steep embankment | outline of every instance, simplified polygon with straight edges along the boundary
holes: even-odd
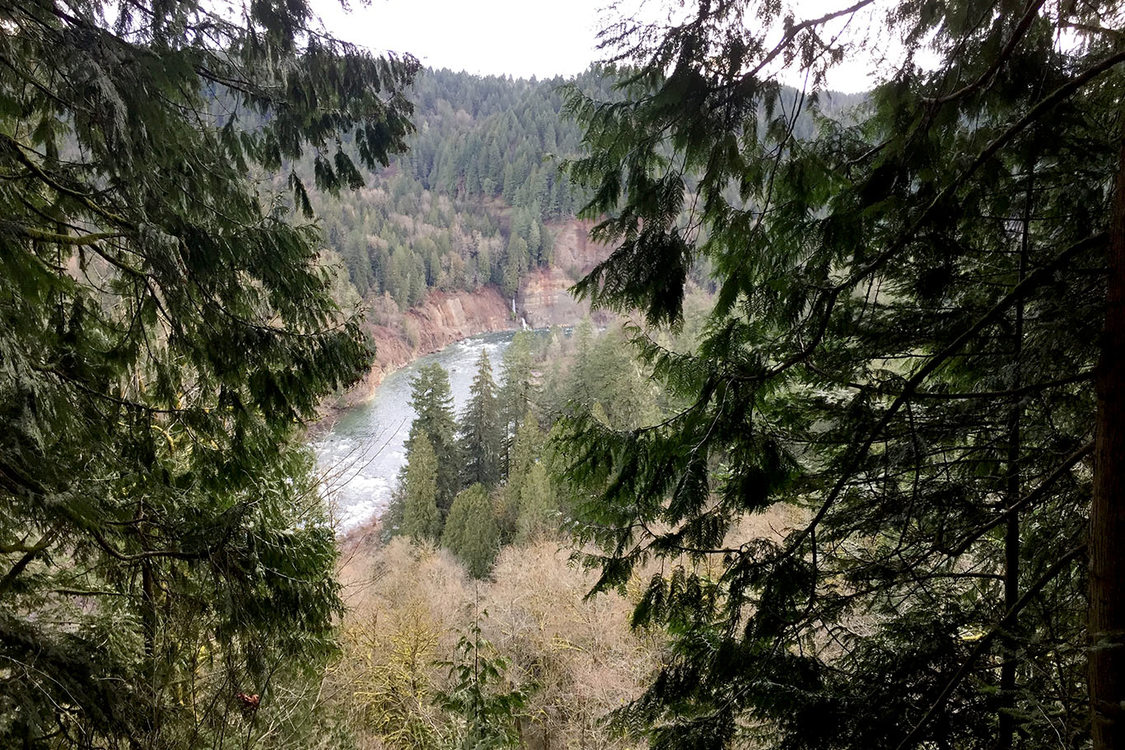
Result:
[[[549,226],[554,239],[552,263],[549,267],[536,269],[528,273],[522,281],[517,300],[517,308],[530,326],[535,328],[574,324],[589,314],[589,304],[575,300],[569,293],[570,287],[609,255],[610,248],[589,238],[592,222],[574,219]]]
[[[410,362],[420,356],[437,351],[458,340],[482,333],[509,330],[518,326],[518,322],[498,290],[492,287],[484,287],[474,292],[445,292],[434,290],[429,293],[424,302],[405,312],[399,319],[387,324],[372,325],[369,330],[376,345],[376,362],[368,377],[347,395],[352,403],[368,398],[387,373]]]
[[[392,306],[373,311],[369,331],[376,346],[376,363],[366,378],[330,406],[328,411],[350,407],[370,397],[386,374],[423,355],[437,351],[454,342],[477,334],[516,329],[525,323],[534,328],[576,324],[589,314],[589,304],[573,300],[568,290],[574,283],[608,255],[609,248],[588,238],[592,222],[574,219],[549,225],[555,242],[552,266],[532,270],[522,279],[513,314],[511,300],[505,300],[497,288],[488,285],[472,292],[431,290],[421,304],[401,313]]]

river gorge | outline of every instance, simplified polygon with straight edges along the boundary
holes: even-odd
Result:
[[[434,353],[423,356],[387,374],[369,399],[343,412],[328,431],[312,440],[324,491],[339,531],[344,533],[378,516],[388,503],[399,472],[406,460],[404,444],[415,415],[410,405],[410,382],[420,366],[438,363],[449,373],[455,413],[459,415],[468,399],[469,390],[481,351],[487,351],[496,378],[503,353],[514,336],[514,330],[473,336],[453,343]]]

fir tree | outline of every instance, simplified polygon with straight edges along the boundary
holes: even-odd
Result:
[[[411,383],[411,405],[416,415],[406,442],[407,451],[411,451],[416,437],[423,434],[430,443],[437,462],[437,504],[439,509],[448,510],[460,485],[459,459],[455,433],[456,429],[452,406],[453,400],[447,372],[436,362],[419,367]]]
[[[621,25],[624,57],[642,66],[622,87],[623,102],[574,101],[587,126],[590,155],[571,167],[595,192],[587,214],[607,217],[595,232],[618,247],[578,288],[599,305],[643,309],[652,323],[679,322],[688,270],[704,258],[717,278],[718,294],[697,356],[673,353],[638,334],[641,353],[688,406],[658,425],[620,433],[586,417],[570,427],[571,476],[597,495],[587,506],[588,536],[603,545],[601,588],[624,585],[637,564],[655,554],[667,561],[636,607],[637,624],[669,626],[675,654],[648,692],[622,716],[659,747],[727,747],[752,740],[773,747],[990,747],[1095,744],[1099,749],[1124,745],[1125,649],[1115,647],[1125,627],[1125,570],[1119,549],[1124,442],[1116,413],[1124,399],[1120,305],[1125,265],[1106,264],[1106,253],[1125,249],[1125,156],[1120,119],[1121,62],[1118,7],[961,2],[904,6],[889,15],[882,31],[915,43],[930,38],[940,64],[923,73],[908,61],[847,118],[826,117],[824,91],[791,91],[763,74],[778,60],[800,61],[812,82],[845,51],[824,25],[858,12],[865,3],[801,23],[776,3],[705,3],[668,34]],[[784,535],[738,537],[740,521],[787,503],[801,521]],[[783,27],[776,41],[745,25],[748,16]],[[1083,29],[1076,43],[1060,43],[1063,27]]]
[[[557,530],[557,525],[551,521],[558,508],[554,491],[547,469],[540,460],[531,466],[519,487],[515,538],[518,543],[525,543]]]
[[[380,59],[323,35],[306,2],[250,3],[235,15],[192,2],[0,2],[0,173],[0,507],[0,745],[7,747],[214,747],[236,732],[250,745],[263,730],[229,707],[268,711],[329,656],[340,603],[333,578],[336,550],[299,428],[326,395],[356,382],[372,361],[358,318],[342,314],[331,295],[334,274],[318,265],[321,234],[313,224],[305,182],[329,192],[362,184],[360,169],[385,165],[410,129],[403,91],[416,68],[411,60]],[[272,200],[246,175],[277,175],[299,214]],[[311,169],[289,168],[305,156]]]
[[[530,470],[535,465],[544,442],[534,415],[529,410],[519,423],[513,443],[507,480],[500,493],[500,499],[497,515],[501,528],[503,541],[510,541],[515,537],[518,527],[524,485],[528,480]]]
[[[470,396],[461,420],[459,430],[459,450],[463,461],[462,480],[464,486],[480,484],[489,489],[499,483],[501,472],[501,454],[504,434],[500,419],[500,410],[487,352],[482,349],[478,362],[477,372],[470,388]]]
[[[499,394],[501,421],[504,428],[506,443],[510,444],[508,437],[514,435],[517,425],[531,407],[534,394],[532,379],[532,343],[534,334],[528,331],[519,331],[514,336],[503,357],[501,375],[501,385]]]
[[[500,531],[494,517],[487,489],[478,483],[457,494],[446,521],[441,543],[459,558],[474,578],[485,578],[490,571],[500,545]]]
[[[521,237],[513,235],[510,240],[507,247],[507,253],[504,263],[502,275],[499,281],[502,291],[506,297],[510,298],[515,296],[519,288],[520,280],[529,268],[527,242]]]
[[[438,469],[436,456],[426,434],[419,434],[414,439],[408,453],[406,466],[403,478],[403,516],[401,532],[419,541],[437,541],[441,531],[441,518],[436,501]]]

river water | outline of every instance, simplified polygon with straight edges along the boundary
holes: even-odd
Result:
[[[466,405],[480,352],[487,351],[493,370],[494,379],[499,380],[500,361],[515,332],[504,332],[480,335],[454,343],[436,353],[424,356],[386,376],[370,400],[344,413],[328,432],[312,443],[315,452],[325,494],[341,531],[346,531],[380,514],[387,505],[400,470],[406,460],[404,445],[415,413],[410,404],[410,382],[420,366],[436,362],[449,372],[455,412],[458,416]]]

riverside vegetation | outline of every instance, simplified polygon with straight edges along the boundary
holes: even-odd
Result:
[[[637,742],[605,723],[606,716],[639,692],[643,679],[655,665],[662,638],[656,632],[632,633],[628,625],[629,597],[612,595],[583,600],[594,578],[570,562],[568,531],[575,503],[558,477],[548,427],[573,409],[591,407],[618,426],[640,425],[660,412],[659,395],[628,351],[620,328],[599,334],[585,321],[569,338],[561,333],[517,333],[500,366],[501,384],[495,385],[488,356],[482,353],[468,404],[459,417],[452,412],[447,376],[438,364],[420,369],[412,384],[415,413],[398,493],[374,531],[383,541],[354,538],[345,543],[344,583],[351,608],[343,623],[344,655],[327,679],[326,710],[342,717],[361,747],[633,747]],[[464,689],[466,677],[485,699],[507,701],[508,709],[486,720],[449,710],[449,690]],[[468,644],[476,671],[449,670],[464,658]]]
[[[655,25],[624,18],[602,36],[612,62],[571,86],[420,72],[412,58],[378,58],[324,35],[303,0],[251,2],[235,19],[192,1],[0,0],[0,744],[25,748],[364,747],[947,748],[1125,748],[1125,210],[1125,9],[1113,2],[920,0],[886,7],[860,0],[813,18],[779,3],[699,0]],[[551,222],[576,209],[614,251],[576,286],[589,303],[644,323],[519,342],[498,365],[482,359],[469,410],[452,415],[438,369],[416,380],[408,463],[382,540],[338,542],[327,522],[301,429],[324,399],[356,382],[373,364],[361,299],[374,316],[400,314],[432,290],[497,287],[506,295],[552,254]],[[863,44],[900,50],[870,91],[841,112],[823,89],[826,74]]]

